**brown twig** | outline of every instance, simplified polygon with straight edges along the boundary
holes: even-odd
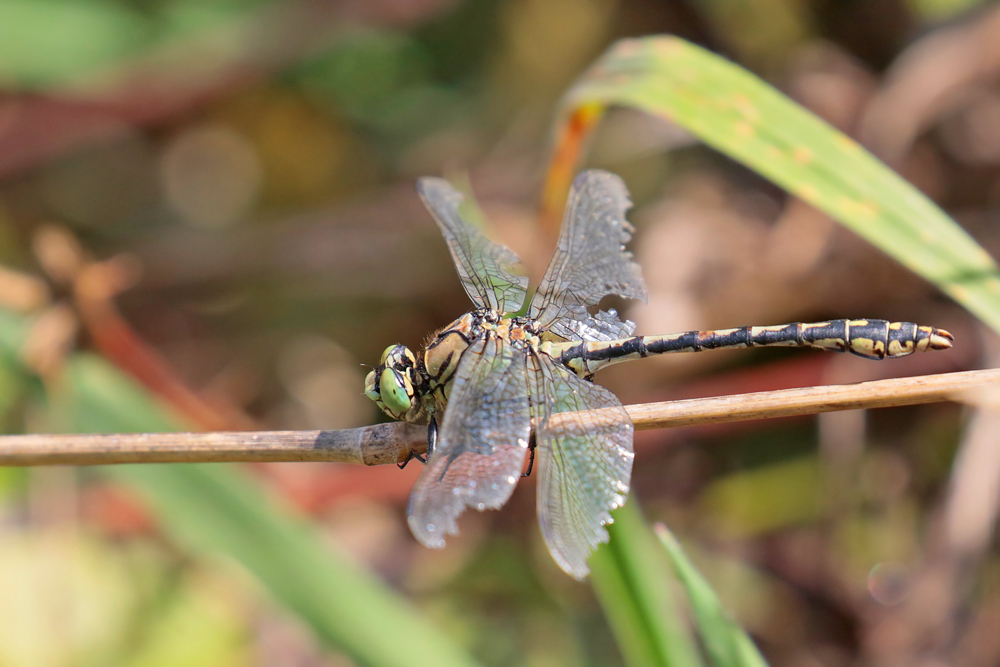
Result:
[[[377,465],[405,460],[410,451],[423,451],[426,447],[426,427],[398,422],[360,428],[331,431],[258,431],[92,435],[22,435],[0,436],[0,465],[11,466],[63,465],[91,465],[129,463],[319,461]]]
[[[950,401],[964,401],[970,399],[964,394],[995,385],[1000,386],[1000,368],[864,382],[855,384],[822,386],[627,406],[636,428],[640,430],[785,417],[846,410],[888,407]]]
[[[0,436],[0,465],[11,466],[116,464],[120,463],[318,461],[373,465],[402,462],[411,454],[425,451],[425,427],[398,422],[346,430],[88,435],[22,435]],[[1000,368],[867,382],[850,385],[824,386],[626,406],[637,429],[642,430],[812,414],[831,411],[886,407],[969,399],[969,393],[1000,385]]]

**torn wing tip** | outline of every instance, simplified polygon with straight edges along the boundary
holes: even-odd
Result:
[[[428,189],[433,187],[439,183],[442,179],[438,177],[424,176],[416,179],[416,188],[418,192],[422,193]]]
[[[589,574],[590,570],[586,563],[586,559],[581,563],[576,565],[572,564],[560,554],[552,553],[552,557],[561,570],[575,579],[579,581],[584,581]],[[589,553],[587,558],[589,558]]]
[[[553,548],[549,543],[548,539],[545,540],[553,559],[562,570],[577,580],[584,580],[590,572],[587,562],[601,544],[608,543],[610,539],[609,533],[605,526],[613,523],[613,518],[607,511],[603,516],[599,517],[600,523],[591,540],[587,538],[584,553],[579,553],[579,549],[574,547],[566,550],[576,552],[571,554],[566,553],[561,549]],[[543,539],[547,536],[543,532]]]
[[[458,532],[446,529],[440,532],[433,524],[429,524],[424,521],[417,520],[414,516],[409,516],[408,521],[412,534],[424,547],[435,549],[443,549],[446,545],[444,534],[455,534]]]
[[[446,194],[449,195],[457,195],[464,199],[464,195],[453,187],[450,182],[443,178],[431,176],[425,176],[416,179],[416,189],[418,194],[422,198],[426,200],[438,195]]]

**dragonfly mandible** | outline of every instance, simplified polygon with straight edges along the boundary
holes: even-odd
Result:
[[[538,460],[537,512],[544,541],[559,567],[579,580],[588,575],[587,559],[600,543],[607,541],[611,512],[627,500],[633,462],[633,425],[617,396],[591,381],[595,371],[614,363],[665,353],[765,346],[799,346],[854,353],[874,360],[951,347],[953,338],[946,330],[883,320],[842,320],[634,337],[635,323],[620,318],[614,310],[590,312],[607,295],[645,301],[648,292],[639,267],[625,247],[634,230],[625,216],[632,203],[622,179],[611,173],[593,170],[581,173],[573,183],[558,244],[549,265],[524,314],[519,316],[527,296],[528,279],[517,271],[518,258],[509,248],[491,241],[462,214],[463,195],[441,178],[421,178],[416,188],[444,235],[465,290],[476,308],[434,334],[420,355],[401,345],[387,347],[378,366],[366,377],[365,394],[393,419],[428,423],[427,462],[412,490],[407,509],[409,526],[417,539],[428,547],[443,548],[447,534],[457,534],[457,519],[467,508],[498,509],[509,499],[525,467],[530,447]]]

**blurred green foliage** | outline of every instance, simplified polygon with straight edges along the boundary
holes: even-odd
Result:
[[[676,576],[683,586],[697,622],[698,631],[713,664],[719,667],[761,667],[767,664],[750,638],[731,618],[720,604],[711,587],[687,557],[674,537],[662,524],[657,527],[657,534],[668,555]]]
[[[35,88],[70,83],[73,79],[90,75],[100,68],[109,67],[158,47],[203,31],[222,28],[264,4],[265,0],[156,0],[136,2],[127,0],[4,0],[0,5],[0,76],[17,86]]]

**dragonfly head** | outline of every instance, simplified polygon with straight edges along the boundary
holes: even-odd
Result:
[[[410,421],[418,415],[419,405],[415,395],[414,383],[415,379],[416,359],[414,355],[407,347],[397,344],[388,347],[383,353],[379,365],[367,375],[365,382],[365,395],[371,399],[387,414],[394,419]]]

